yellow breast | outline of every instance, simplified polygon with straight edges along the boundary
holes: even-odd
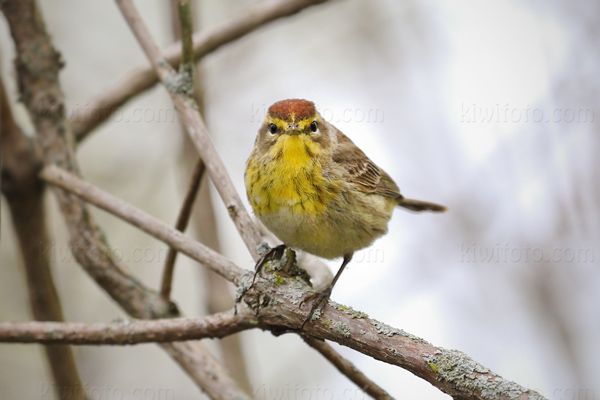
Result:
[[[259,216],[267,215],[277,211],[284,207],[294,212],[314,215],[322,212],[332,196],[328,183],[324,177],[321,163],[319,159],[321,147],[305,135],[290,135],[284,134],[269,150],[268,161],[263,160],[249,160],[246,175],[246,185],[248,196],[255,213]]]

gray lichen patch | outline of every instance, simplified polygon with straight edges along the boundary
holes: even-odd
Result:
[[[239,283],[236,289],[236,302],[240,300],[242,296],[246,293],[251,286],[254,278],[254,272],[248,270],[244,270],[239,278]]]
[[[332,301],[329,301],[330,305],[335,309],[342,312],[347,315],[354,319],[361,319],[368,318],[367,314],[361,311],[354,310],[353,308],[349,306],[345,306]]]
[[[474,392],[481,393],[481,397],[486,399],[495,400],[503,398],[518,399],[525,395],[530,399],[541,400],[545,398],[535,391],[525,388],[513,382],[505,380],[471,358],[462,352],[455,350],[440,349],[433,355],[425,358],[427,365],[436,373],[438,381],[444,381],[449,382],[459,388],[463,388],[467,393]]]
[[[423,339],[409,333],[401,329],[395,328],[376,320],[372,319],[370,321],[372,325],[374,325],[377,329],[378,333],[384,335],[388,337],[393,337],[391,336],[397,335],[405,337],[417,342],[425,344],[430,344]]]
[[[311,317],[311,321],[314,321],[320,319],[321,315],[322,317],[323,312],[321,308],[317,308],[319,309],[316,309]]]
[[[288,300],[293,304],[297,305],[303,300],[306,292],[310,290],[310,288],[302,279],[292,278],[285,281],[289,284],[288,285],[279,289],[275,292]]]
[[[351,333],[348,325],[347,324],[340,321],[333,321],[331,324],[332,329],[336,332],[340,334],[345,337],[350,337]]]
[[[170,92],[183,94],[188,95],[193,94],[193,79],[191,74],[187,73],[182,70],[182,72],[174,72],[169,74],[163,78],[163,82],[165,86]]]

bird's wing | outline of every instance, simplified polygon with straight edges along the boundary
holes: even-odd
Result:
[[[391,177],[371,160],[346,136],[341,132],[332,126],[337,132],[338,145],[335,149],[332,156],[333,161],[344,167],[348,174],[349,181],[357,186],[367,193],[377,194],[386,197],[392,198],[400,201],[402,198],[398,187]]]

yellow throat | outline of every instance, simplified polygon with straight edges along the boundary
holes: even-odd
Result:
[[[277,141],[268,151],[269,161],[263,164],[252,162],[248,164],[246,183],[251,204],[256,214],[261,216],[276,212],[284,208],[296,213],[315,215],[322,212],[333,195],[322,173],[322,166],[320,161],[323,149],[306,134],[282,134]]]

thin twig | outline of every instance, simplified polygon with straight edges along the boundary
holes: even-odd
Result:
[[[157,74],[169,92],[182,122],[192,139],[206,166],[208,172],[228,211],[237,229],[254,259],[258,261],[259,255],[256,250],[261,241],[258,229],[251,219],[234,187],[223,163],[218,154],[203,120],[194,102],[181,92],[181,87],[176,84],[178,76],[171,66],[165,60],[131,0],[119,0],[118,4],[121,11],[141,46],[154,67]]]
[[[389,395],[386,391],[371,380],[359,370],[353,364],[338,353],[328,344],[324,341],[305,335],[302,337],[305,342],[316,350],[335,366],[338,370],[352,381],[361,389],[375,399],[380,400],[393,400],[393,397]]]
[[[179,251],[200,262],[229,281],[239,283],[242,270],[222,255],[212,250],[206,246],[190,239],[180,232],[170,227],[163,222],[136,208],[66,171],[54,166],[50,166],[43,169],[40,175],[44,180],[74,194],[84,200],[126,221],[175,248]]]
[[[130,345],[154,342],[171,342],[203,339],[204,338],[221,338],[256,326],[256,322],[250,316],[230,311],[199,318],[177,318],[150,320],[127,320],[108,323],[41,322],[0,322],[0,342],[89,345]]]
[[[280,0],[276,1],[266,1],[250,8],[235,18],[194,34],[194,51],[195,59],[198,60],[216,50],[222,46],[242,37],[270,22],[295,14],[311,6],[322,3],[327,0]],[[107,120],[117,110],[131,99],[142,92],[151,88],[159,81],[152,67],[144,65],[133,69],[119,79],[107,89],[87,102],[81,107],[74,109],[70,120],[77,140],[81,141],[95,128]],[[179,65],[181,54],[181,43],[176,43],[166,48],[164,52],[166,60],[175,67]]]
[[[193,27],[192,12],[189,0],[178,0],[177,5],[179,17],[179,26],[181,35],[183,35],[182,46],[182,58],[180,68],[181,77],[189,82],[187,94],[190,99],[193,98],[194,80],[194,64],[192,38]],[[183,232],[188,224],[194,202],[200,186],[203,173],[205,169],[202,159],[199,159],[196,166],[188,192],[178,218],[176,229]],[[164,267],[160,293],[163,298],[168,300],[170,296],[175,263],[177,253],[174,248],[170,247]]]
[[[178,0],[178,6],[181,35],[182,50],[181,57],[181,64],[184,68],[187,64],[193,66],[194,62],[193,35],[193,25],[191,4],[189,0]]]
[[[184,232],[188,225],[196,198],[200,187],[205,169],[203,161],[200,158],[195,165],[193,174],[182,206],[176,222],[175,229],[181,232]],[[169,246],[169,249],[163,270],[160,293],[164,300],[169,300],[171,291],[174,269],[178,251],[174,248]]]

